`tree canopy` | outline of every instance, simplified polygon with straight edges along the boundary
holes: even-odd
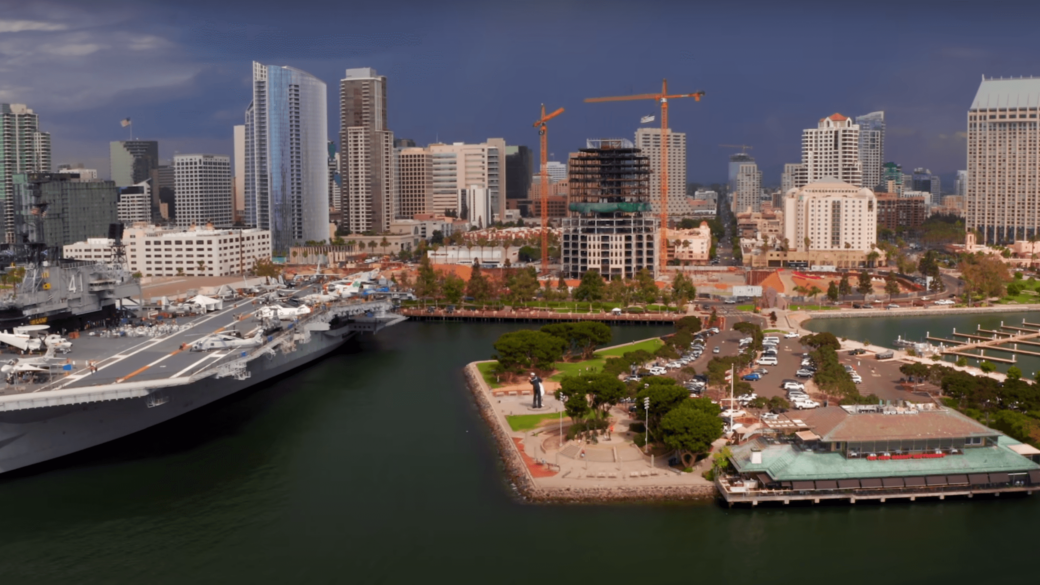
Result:
[[[499,361],[499,370],[518,374],[528,370],[537,370],[548,371],[554,369],[554,363],[562,359],[566,344],[562,339],[541,331],[525,330],[520,330],[503,334],[494,344],[497,355],[493,357]]]
[[[590,269],[583,274],[579,286],[575,288],[572,294],[574,300],[585,302],[594,302],[604,300],[606,286],[603,279],[598,270]]]
[[[561,386],[556,395],[562,394],[568,397],[565,403],[569,415],[575,418],[572,408],[575,412],[583,411],[578,404],[571,405],[572,398],[579,397],[587,401],[587,408],[584,412],[595,410],[605,413],[612,406],[618,403],[627,394],[627,387],[613,375],[601,372],[599,373],[585,373],[575,376],[566,376],[561,381]],[[581,418],[580,413],[577,418]]]
[[[661,439],[665,444],[686,454],[698,454],[710,451],[713,442],[722,436],[723,422],[718,416],[718,407],[710,402],[706,397],[702,399],[689,399],[663,416],[660,423]],[[699,403],[706,403],[706,407]]]
[[[542,327],[540,331],[554,336],[566,342],[569,354],[578,354],[584,359],[592,358],[596,347],[608,344],[612,337],[612,332],[608,326],[600,322],[586,321],[582,322],[562,323],[549,324]]]

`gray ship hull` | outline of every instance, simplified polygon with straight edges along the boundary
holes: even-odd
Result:
[[[246,366],[250,376],[245,379],[210,376],[186,385],[166,388],[145,396],[109,401],[0,412],[0,474],[53,459],[115,440],[162,423],[317,360],[342,346],[355,333],[345,328],[342,332],[328,331],[312,335],[309,343],[301,343],[288,352],[279,349],[250,361]]]

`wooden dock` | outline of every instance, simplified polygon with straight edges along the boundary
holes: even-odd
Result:
[[[957,350],[946,350],[942,351],[942,355],[953,355],[976,359],[982,361],[987,361],[1010,364],[1015,364],[1016,362],[1013,358],[1011,359],[990,356],[986,356],[983,354],[975,354]]]
[[[421,308],[401,308],[399,313],[417,321],[465,322],[546,322],[598,321],[610,324],[671,325],[677,320],[688,315],[680,313],[613,314],[609,312],[603,313],[561,313],[549,310],[455,310],[451,312],[441,309],[430,312]],[[706,319],[706,315],[696,315],[702,319]]]

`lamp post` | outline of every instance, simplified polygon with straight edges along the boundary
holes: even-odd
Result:
[[[567,395],[560,394],[561,408],[559,419],[560,444],[560,450],[563,446],[562,421],[562,415],[565,409],[564,406],[567,399]]]
[[[648,419],[650,400],[649,396],[644,397],[644,408],[646,417],[644,429],[645,433],[644,440],[644,451],[648,453]]]

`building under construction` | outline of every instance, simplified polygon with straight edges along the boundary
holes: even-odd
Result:
[[[622,139],[588,140],[586,148],[571,156],[568,168],[570,217],[563,220],[561,260],[563,275],[576,279],[590,269],[596,269],[606,278],[630,278],[645,267],[656,276],[657,264],[657,233],[660,221],[650,215],[649,191],[650,161],[630,141]]]

